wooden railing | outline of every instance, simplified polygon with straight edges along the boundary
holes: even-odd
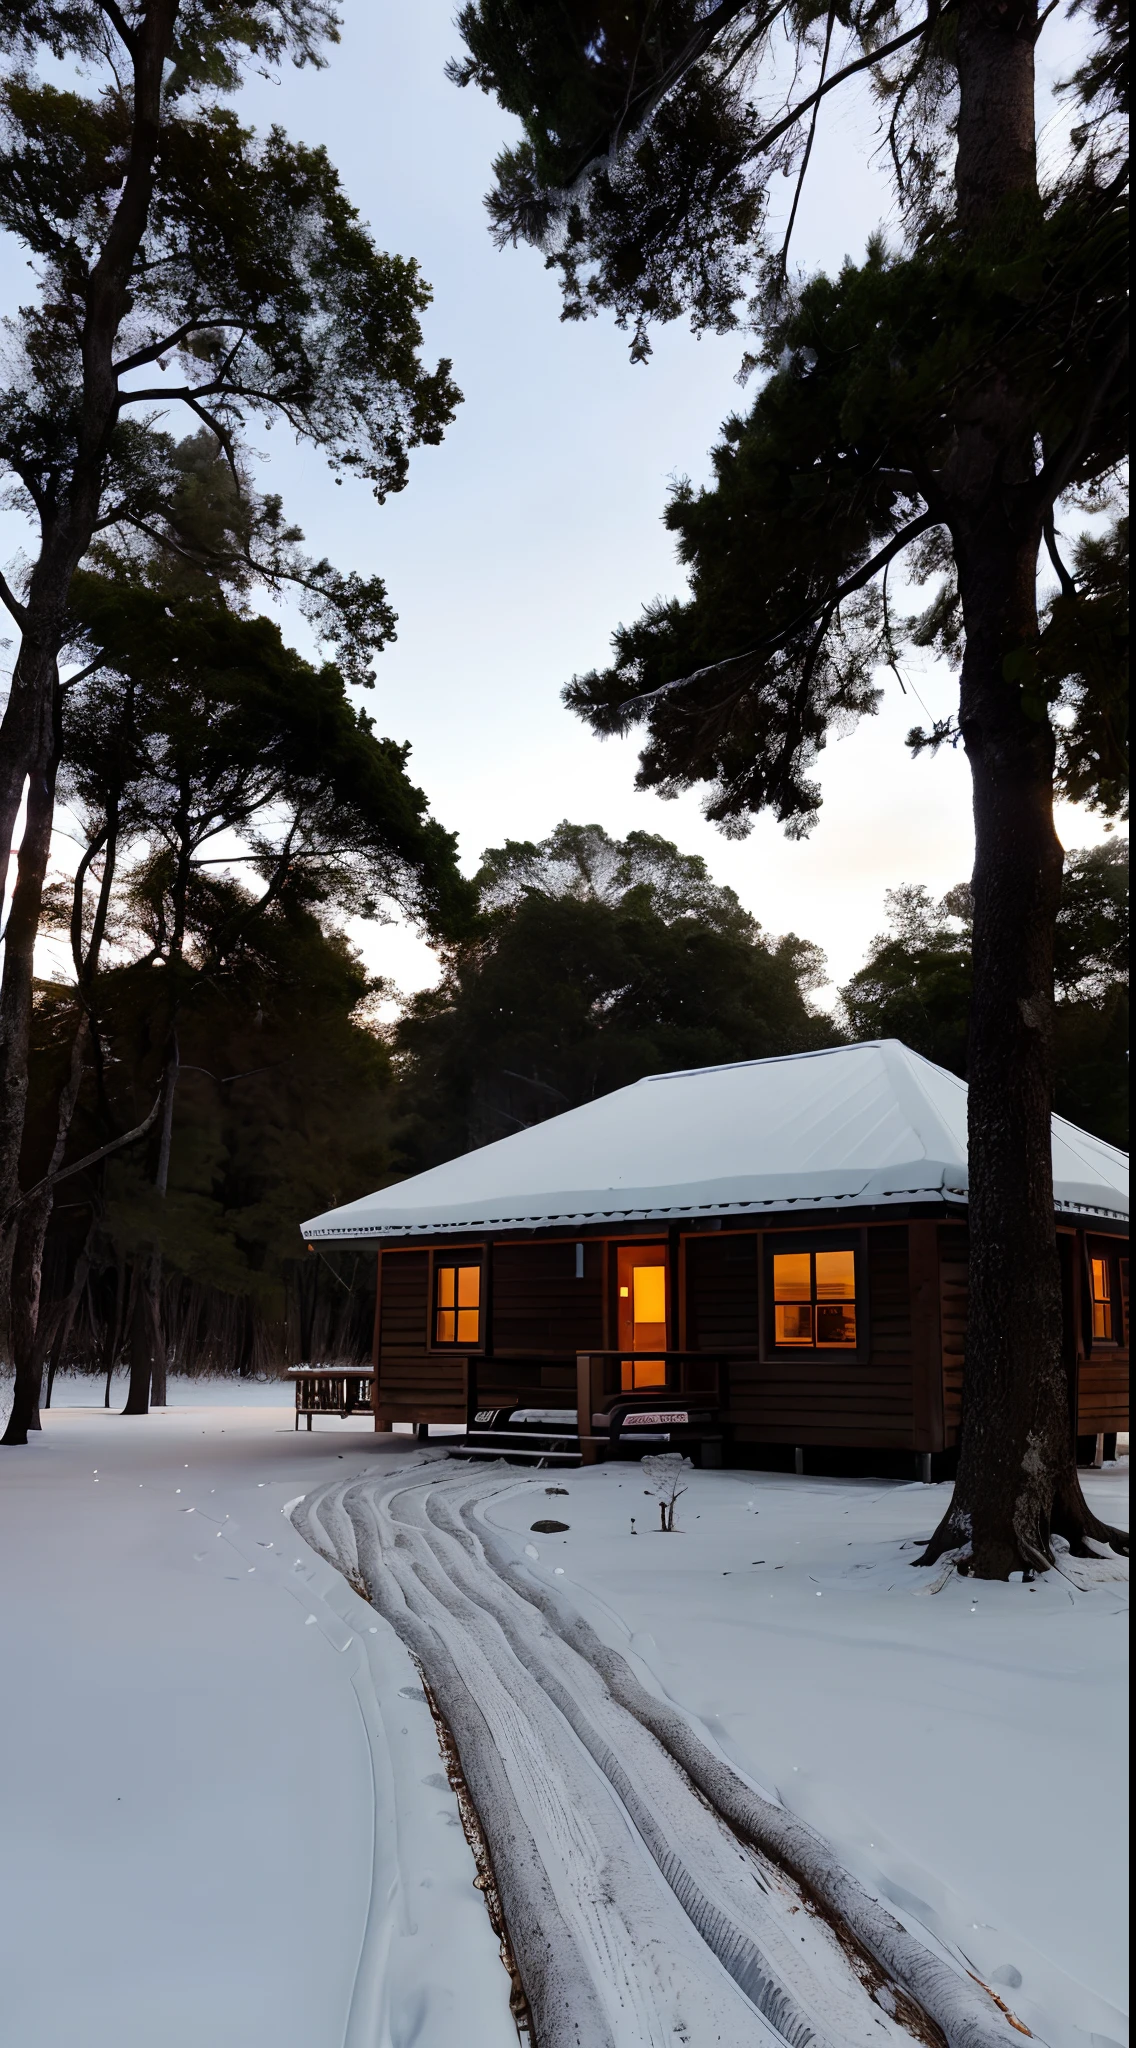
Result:
[[[630,1403],[646,1409],[682,1405],[715,1412],[721,1404],[723,1359],[711,1354],[682,1351],[595,1351],[577,1354],[577,1428],[584,1463],[593,1463],[606,1440],[595,1434],[592,1417],[609,1411],[613,1402]],[[635,1366],[663,1366],[663,1377],[649,1385],[634,1386]]]
[[[586,1439],[592,1438],[592,1417],[618,1399],[649,1407],[678,1402],[712,1412],[721,1406],[725,1385],[726,1354],[652,1350],[648,1351],[610,1350],[577,1353],[574,1380],[570,1363],[541,1356],[511,1356],[487,1359],[477,1354],[459,1354],[446,1362],[461,1373],[460,1409],[452,1401],[444,1414],[432,1414],[416,1389],[407,1395],[405,1409],[393,1410],[387,1388],[380,1384],[378,1406],[381,1428],[392,1419],[454,1422],[463,1411],[467,1429],[473,1428],[478,1411],[526,1406],[576,1410],[580,1441],[587,1459]],[[623,1386],[624,1369],[635,1362],[662,1361],[665,1377],[654,1385],[627,1390]]]

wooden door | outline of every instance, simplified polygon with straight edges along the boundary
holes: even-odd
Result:
[[[668,1255],[665,1244],[619,1246],[617,1262],[617,1322],[619,1347],[638,1354],[656,1348],[664,1353],[668,1347],[668,1329],[670,1317]],[[624,1391],[666,1386],[666,1358],[635,1357],[621,1362],[621,1386]]]

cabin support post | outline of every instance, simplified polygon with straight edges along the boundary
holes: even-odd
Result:
[[[599,1404],[602,1385],[603,1360],[586,1353],[577,1353],[577,1431],[583,1465],[592,1465],[598,1461],[600,1441],[594,1434],[592,1418]]]
[[[912,1355],[912,1394],[915,1449],[924,1454],[924,1482],[930,1481],[929,1454],[945,1447],[938,1227],[934,1220],[913,1220],[908,1226],[908,1246]]]
[[[372,1361],[374,1377],[372,1388],[372,1402],[374,1417],[374,1428],[376,1433],[388,1433],[394,1428],[391,1422],[380,1418],[381,1313],[382,1309],[382,1280],[383,1254],[380,1248],[376,1256],[376,1296],[372,1350]]]
[[[1078,1229],[1072,1238],[1059,1238],[1059,1247],[1068,1246],[1069,1254],[1067,1272],[1069,1321],[1066,1353],[1069,1382],[1070,1420],[1074,1443],[1079,1433],[1080,1373],[1086,1351],[1085,1278],[1087,1267],[1087,1249],[1084,1231]]]

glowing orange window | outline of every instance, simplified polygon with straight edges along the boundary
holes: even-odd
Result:
[[[636,1353],[654,1349],[666,1351],[668,1328],[668,1279],[666,1246],[620,1246],[618,1253],[618,1345]],[[621,1386],[624,1391],[666,1386],[666,1358],[636,1357],[621,1362]]]
[[[479,1264],[445,1263],[435,1267],[435,1319],[434,1340],[437,1345],[478,1345],[480,1336],[481,1268]]]
[[[855,1349],[857,1341],[855,1253],[849,1249],[811,1252],[775,1253],[773,1260],[774,1338],[779,1349]]]
[[[1091,1281],[1092,1334],[1095,1339],[1111,1340],[1113,1336],[1110,1261],[1103,1257],[1091,1257],[1090,1261]]]

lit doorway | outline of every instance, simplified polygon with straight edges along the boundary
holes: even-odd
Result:
[[[657,1349],[667,1351],[669,1295],[668,1253],[665,1245],[619,1246],[617,1262],[618,1292],[618,1347],[637,1353]],[[623,1392],[666,1386],[666,1359],[639,1356],[621,1361],[621,1388]]]

